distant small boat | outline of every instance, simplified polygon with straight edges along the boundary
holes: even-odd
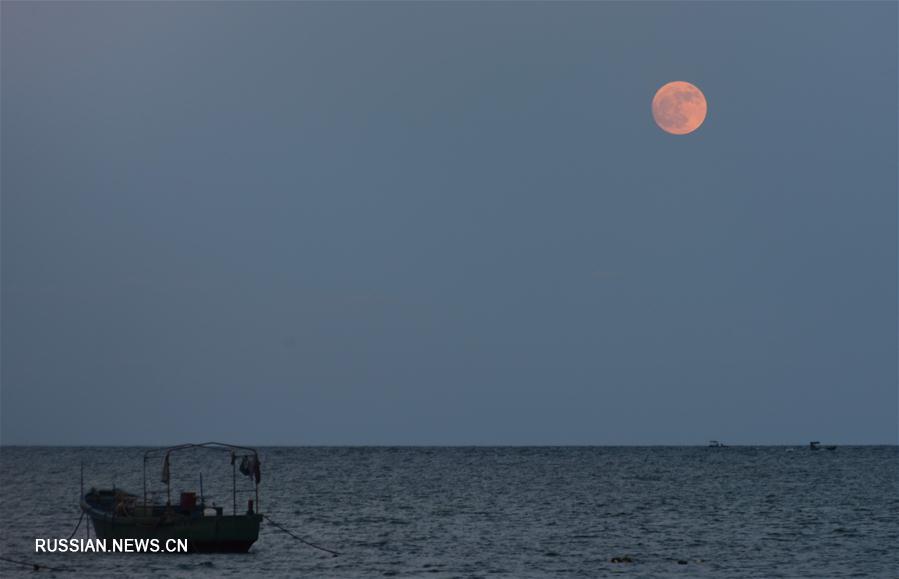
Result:
[[[726,445],[717,440],[713,440],[709,441],[708,447],[713,448],[721,448],[726,447]]]
[[[809,449],[813,451],[821,450],[820,449],[820,442],[818,441],[811,441],[809,444]]]
[[[257,512],[259,501],[260,463],[256,449],[217,443],[183,445],[146,451],[144,458],[144,488],[142,500],[138,496],[116,489],[92,489],[82,496],[81,508],[91,519],[98,539],[157,539],[161,544],[170,539],[186,539],[188,551],[199,552],[247,552],[258,538],[262,516]],[[233,512],[229,515],[223,514],[223,507],[207,507],[202,492],[202,477],[199,501],[196,492],[181,492],[179,504],[171,504],[170,454],[189,449],[203,449],[227,452],[230,457],[233,478],[232,493]],[[155,504],[147,500],[147,464],[150,459],[163,457],[162,482],[166,484],[166,504]],[[250,491],[255,498],[248,501],[246,513],[237,513],[237,488],[236,479],[238,471],[254,480],[254,487]]]

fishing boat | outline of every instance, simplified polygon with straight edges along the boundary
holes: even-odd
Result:
[[[815,451],[819,450],[823,448],[829,451],[834,451],[837,449],[837,445],[826,445],[822,446],[820,441],[811,441],[809,444],[809,449]]]
[[[115,540],[119,539],[154,540],[163,544],[170,540],[185,540],[188,551],[205,553],[226,552],[246,553],[258,538],[260,526],[263,515],[259,514],[259,484],[261,479],[260,462],[257,451],[251,448],[212,442],[198,444],[187,444],[145,451],[143,462],[143,495],[139,496],[119,489],[94,489],[82,494],[81,509],[89,518],[99,539]],[[226,514],[221,506],[207,506],[200,474],[200,494],[193,490],[180,492],[178,503],[172,503],[170,456],[187,450],[205,450],[219,452],[230,459],[232,470],[232,513]],[[162,459],[162,483],[166,484],[164,504],[150,499],[147,476],[149,463]],[[250,494],[245,512],[238,512],[238,494]],[[252,488],[238,489],[238,474],[253,480]]]

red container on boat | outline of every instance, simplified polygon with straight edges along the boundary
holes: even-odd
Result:
[[[197,501],[197,494],[194,492],[182,492],[180,499],[180,509],[187,511],[192,511],[196,507]]]

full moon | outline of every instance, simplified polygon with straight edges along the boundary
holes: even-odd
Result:
[[[666,84],[657,91],[652,101],[652,112],[654,120],[661,129],[669,133],[677,135],[683,135],[693,132],[701,126],[705,119],[707,112],[707,103],[704,94],[693,84],[682,81],[674,81]]]

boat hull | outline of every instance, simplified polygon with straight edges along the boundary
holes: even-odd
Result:
[[[188,552],[215,553],[246,553],[258,538],[262,516],[258,514],[203,516],[114,516],[82,502],[82,508],[91,519],[97,538],[110,540],[121,539],[155,539],[164,546],[166,541],[172,539],[187,540]]]

